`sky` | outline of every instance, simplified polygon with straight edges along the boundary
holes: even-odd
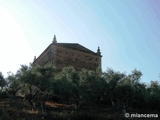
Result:
[[[68,43],[78,43],[86,47],[95,52],[96,52],[99,45],[102,56],[102,70],[106,71],[108,67],[116,71],[125,72],[129,74],[135,69],[140,70],[143,75],[141,81],[147,83],[148,83],[152,80],[159,80],[160,66],[160,56],[159,52],[160,44],[160,16],[158,12],[160,11],[160,0],[87,0],[0,0],[0,53],[1,57],[0,62],[0,70],[5,77],[9,71],[15,73],[20,68],[20,64],[28,64],[34,60],[34,56],[39,56],[52,41],[55,34],[57,38],[57,42]]]

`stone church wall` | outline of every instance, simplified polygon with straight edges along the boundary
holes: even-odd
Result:
[[[34,64],[37,65],[37,64],[42,65],[43,65],[51,61],[51,57],[52,53],[51,48],[49,48],[45,50],[46,51],[42,53],[39,57]]]
[[[75,69],[80,70],[83,68],[90,69],[90,70],[94,70],[99,66],[101,66],[99,60],[100,62],[101,57],[97,55],[95,55],[91,53],[84,52],[82,51],[69,48],[65,47],[58,46],[54,46],[54,50],[56,47],[56,51],[54,55],[53,56],[54,61],[55,59],[55,63],[54,63],[59,70],[61,70],[61,68],[68,66],[73,66]]]

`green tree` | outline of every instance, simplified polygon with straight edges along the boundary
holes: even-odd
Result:
[[[29,91],[26,94],[26,100],[27,98],[30,104],[32,109],[35,106],[34,103],[38,105],[39,104],[41,111],[44,112],[45,106],[45,102],[50,94],[52,94],[52,89],[54,77],[55,68],[51,64],[47,64],[43,66],[36,66],[34,67],[30,65],[30,66],[23,65],[22,64],[20,69],[17,73],[17,76],[20,81],[25,83],[26,89],[25,91]]]
[[[118,83],[125,77],[125,74],[123,73],[117,72],[109,68],[108,68],[106,72],[102,73],[104,74],[103,76],[106,82],[106,85],[104,91],[105,89],[104,93],[106,97],[106,99],[110,100],[113,106],[117,108],[117,107],[116,103],[119,102],[119,99],[116,98],[118,97],[116,91],[115,93],[115,88],[116,88]]]
[[[1,71],[0,74],[0,86],[2,90],[4,86],[5,87],[6,86],[6,82],[4,77]]]
[[[80,77],[80,84],[79,84],[81,92],[81,95],[84,100],[89,101],[87,102],[93,104],[97,103],[101,103],[101,100],[105,98],[104,97],[109,90],[113,88],[109,88],[110,87],[112,86],[113,87],[112,85],[110,86],[109,87],[108,81],[109,82],[107,78],[106,80],[108,74],[104,73],[103,75],[101,71],[99,68],[95,71],[92,71],[83,69],[80,73],[79,75]],[[112,80],[111,81],[112,83]]]
[[[120,82],[119,81],[115,89],[116,94],[117,92],[117,97],[120,103],[120,104],[122,108],[125,104],[126,109],[128,109],[128,108],[132,102],[134,97],[132,96],[134,96],[133,92],[134,94],[133,90],[134,90],[132,86],[132,81],[127,77],[129,76],[125,76]]]
[[[142,76],[143,75],[141,71],[139,71],[136,69],[134,70],[133,70],[131,74],[128,75],[128,76],[131,80],[133,85],[139,84]]]
[[[8,93],[10,97],[15,98],[16,97],[16,93],[22,88],[24,84],[19,80],[17,74],[14,74],[10,72],[8,73],[7,82],[7,86],[6,90]]]
[[[160,110],[160,93],[159,95],[160,91],[160,85],[158,81],[151,81],[150,84],[147,89],[149,94],[148,100],[147,101],[150,108],[152,108],[152,110],[155,109],[156,110]]]
[[[6,87],[7,83],[2,73],[0,71],[0,98],[3,98],[8,96],[6,93],[5,89],[4,88]]]
[[[63,101],[70,102],[71,98],[74,103],[74,100],[79,98],[79,76],[77,71],[72,67],[65,67],[61,70],[63,71],[61,72],[55,76],[55,80],[53,86],[53,92],[55,96],[56,96]]]

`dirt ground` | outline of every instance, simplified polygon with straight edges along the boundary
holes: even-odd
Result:
[[[125,120],[126,118],[122,114],[114,112],[114,111],[113,107],[101,105],[93,106],[83,106],[78,109],[80,110],[75,110],[75,109],[74,105],[70,105],[52,102],[50,101],[48,101],[45,103],[46,107],[45,112],[43,113],[36,109],[32,110],[30,110],[30,106],[26,100],[18,99],[13,99],[7,98],[9,99],[0,99],[0,120]]]

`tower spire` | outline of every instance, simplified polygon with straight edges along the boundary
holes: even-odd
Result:
[[[34,60],[33,61],[37,60],[36,59],[36,56],[34,56]]]
[[[101,55],[100,49],[98,45],[97,54]]]
[[[57,43],[56,35],[55,34],[52,42],[53,43]]]

